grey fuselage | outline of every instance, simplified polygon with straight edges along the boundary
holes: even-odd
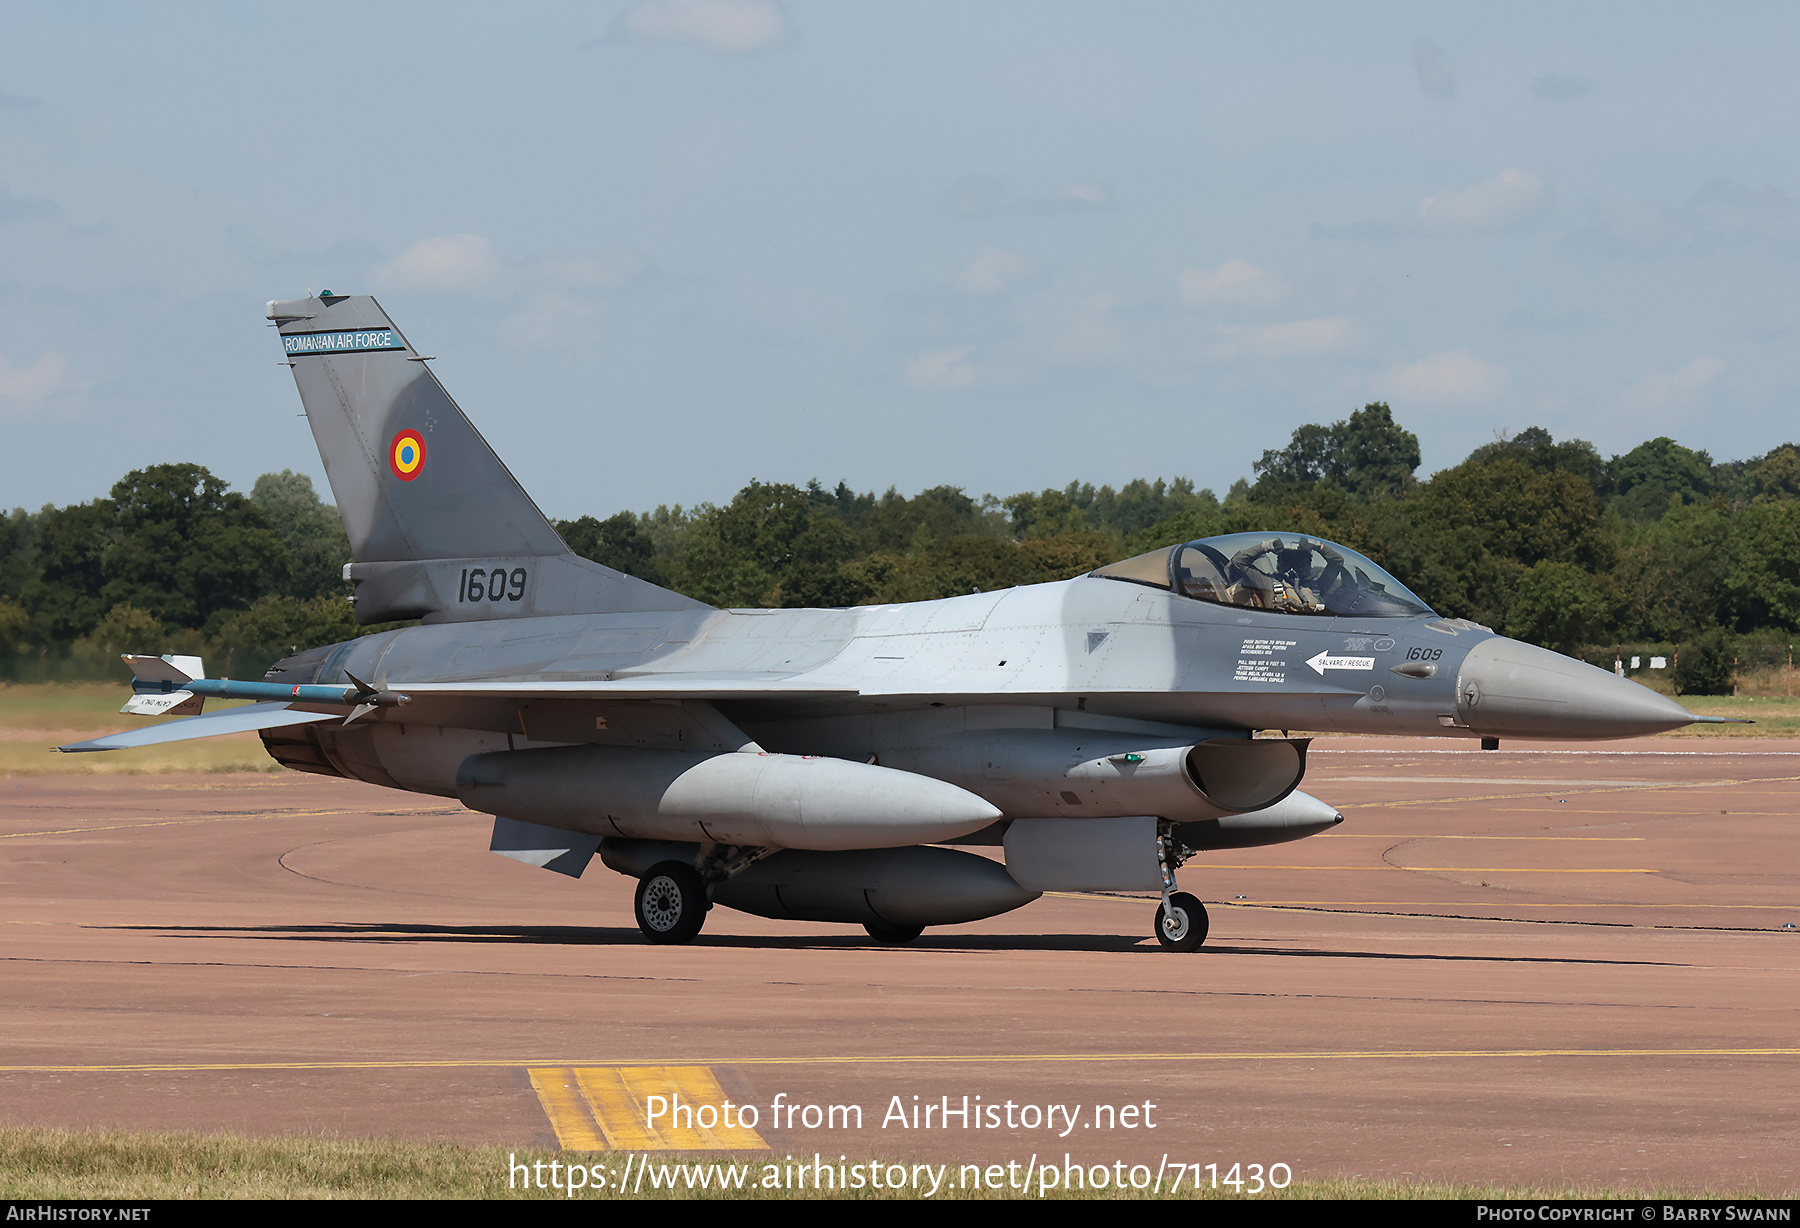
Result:
[[[834,609],[647,611],[447,622],[380,634],[302,654],[275,667],[271,681],[337,683],[352,675],[410,695],[411,702],[346,725],[327,723],[266,733],[271,752],[284,763],[406,789],[455,796],[457,767],[468,754],[574,744],[726,751],[736,727],[768,751],[873,762],[950,781],[990,801],[1009,818],[1108,813],[1088,792],[1044,785],[1046,764],[1075,765],[1124,750],[1190,746],[1198,739],[1272,729],[1428,736],[1624,737],[1687,724],[1692,714],[1643,687],[1458,619],[1300,615],[1222,606],[1120,579],[1088,577],[915,604]],[[1111,810],[1135,815],[1142,798],[1123,796]],[[709,706],[726,718],[722,732],[695,710]],[[691,701],[680,698],[687,678],[696,679]]]

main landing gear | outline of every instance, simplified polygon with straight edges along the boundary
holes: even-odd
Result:
[[[697,936],[712,905],[710,884],[716,886],[779,850],[769,847],[707,844],[702,849],[694,864],[672,859],[654,864],[640,879],[635,898],[635,914],[641,931],[650,942],[660,944],[683,944]]]
[[[699,933],[711,904],[708,898],[704,881],[692,866],[673,860],[657,864],[640,880],[635,897],[635,913],[640,929],[650,942],[661,944],[679,944],[688,942]]]
[[[1209,929],[1209,918],[1204,906],[1194,895],[1175,890],[1175,871],[1192,853],[1174,835],[1172,828],[1165,826],[1158,834],[1158,862],[1163,881],[1163,897],[1156,914],[1155,931],[1159,943],[1165,950],[1182,952],[1195,951],[1203,945]]]

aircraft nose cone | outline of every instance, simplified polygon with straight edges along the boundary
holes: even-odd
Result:
[[[1457,707],[1459,719],[1477,734],[1568,738],[1623,738],[1678,728],[1699,719],[1681,705],[1638,684],[1551,651],[1497,636],[1476,646],[1466,657],[1459,672]]]

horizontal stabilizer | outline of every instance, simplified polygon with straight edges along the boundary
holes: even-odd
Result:
[[[124,749],[329,720],[342,720],[342,713],[322,713],[299,710],[282,703],[259,703],[136,729],[58,748],[66,753]]]

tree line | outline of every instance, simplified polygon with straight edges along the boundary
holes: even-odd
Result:
[[[729,502],[555,522],[570,547],[581,555],[721,607],[838,606],[923,600],[1076,576],[1111,561],[1196,537],[1251,530],[1306,532],[1369,554],[1445,616],[1469,618],[1512,636],[1610,664],[1615,654],[1687,651],[1690,662],[1756,651],[1777,656],[1800,623],[1800,449],[1786,443],[1757,458],[1719,463],[1664,436],[1609,459],[1588,443],[1532,428],[1478,448],[1460,463],[1421,480],[1419,441],[1376,402],[1334,423],[1300,426],[1284,447],[1268,449],[1222,498],[1182,478],[1131,481],[1119,489],[1083,483],[996,498],[942,485],[910,496],[753,481]],[[198,652],[243,674],[295,649],[359,635],[340,576],[350,548],[336,514],[303,474],[265,474],[241,494],[197,464],[162,464],[126,474],[103,499],[0,519],[0,670],[10,677],[107,675],[118,651]]]

